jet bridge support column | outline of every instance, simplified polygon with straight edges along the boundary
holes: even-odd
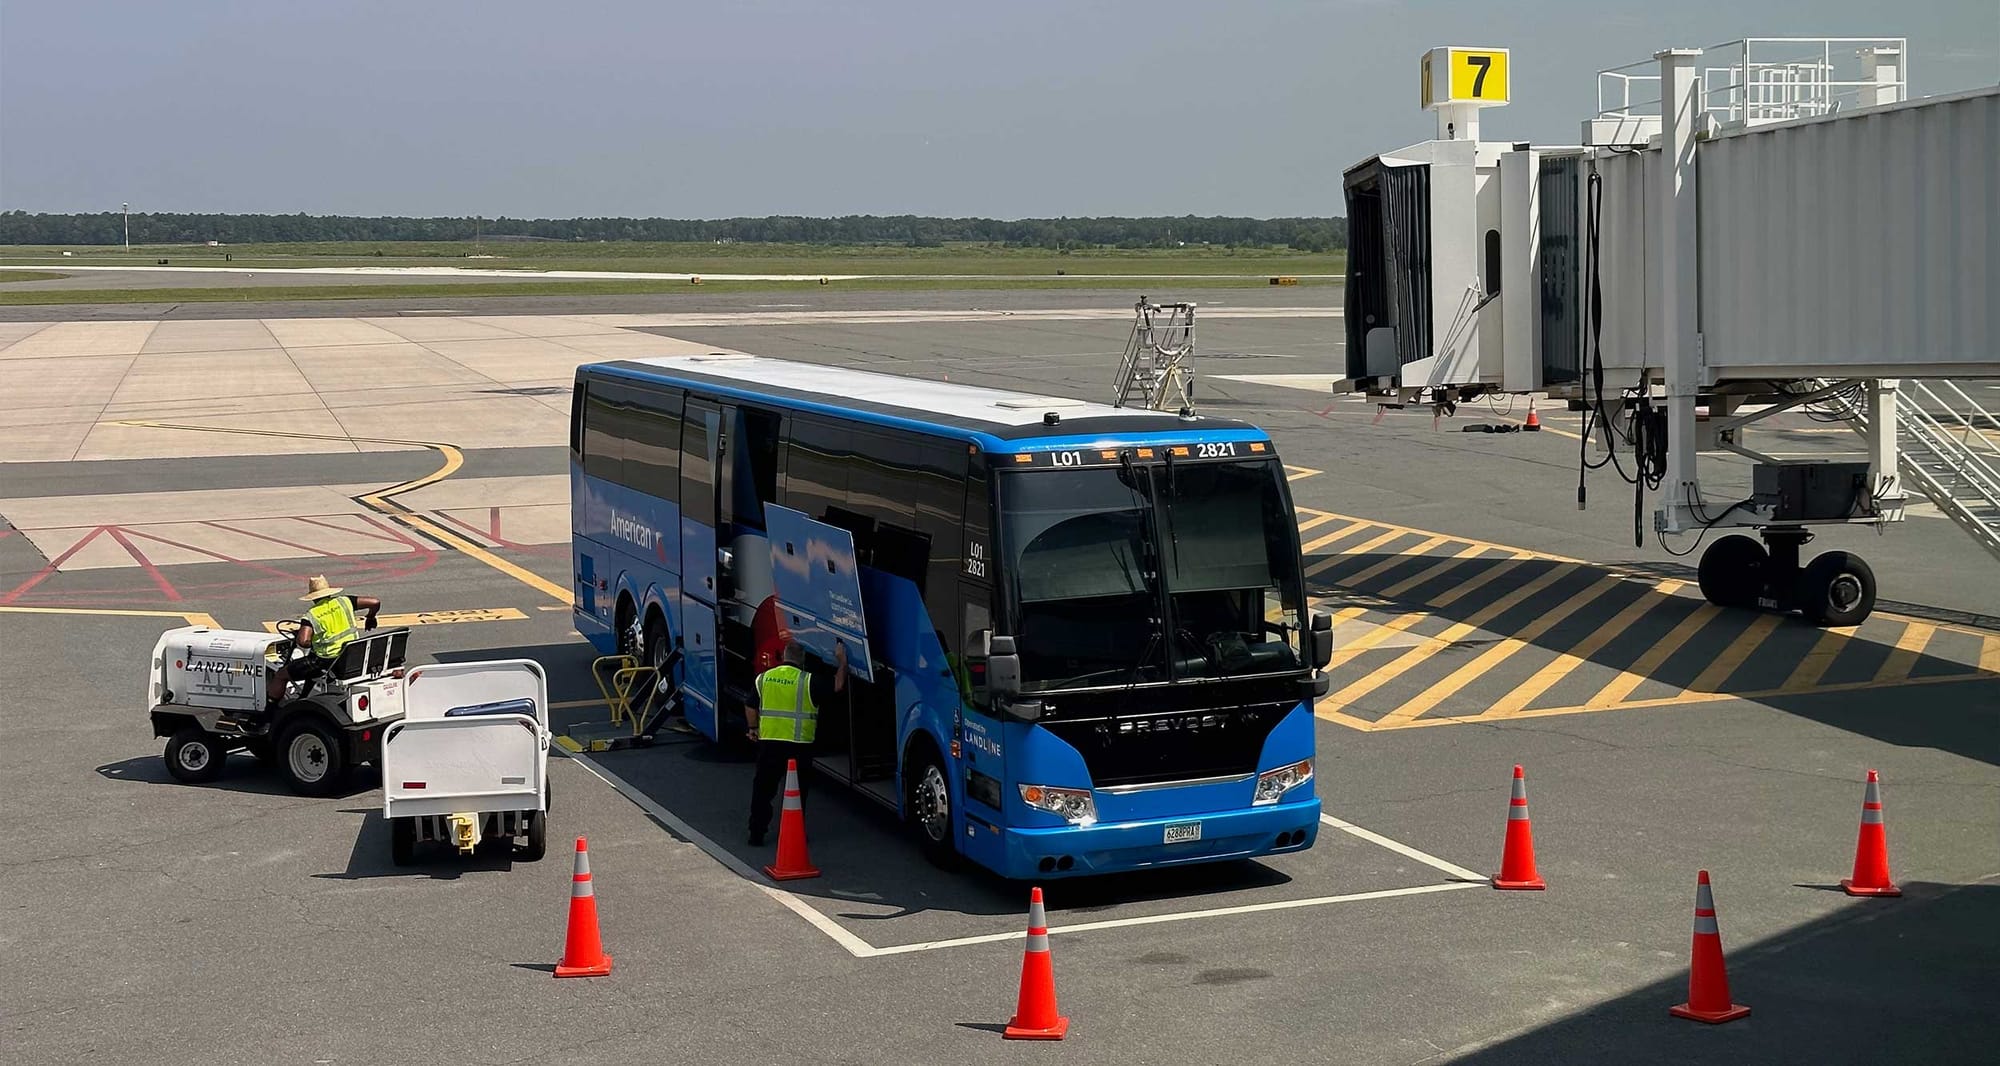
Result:
[[[1671,49],[1655,54],[1660,66],[1662,130],[1657,212],[1662,224],[1658,257],[1659,298],[1654,313],[1662,317],[1654,334],[1660,338],[1665,380],[1668,448],[1666,476],[1662,483],[1667,493],[1655,518],[1661,532],[1681,532],[1701,523],[1704,510],[1698,481],[1695,406],[1701,382],[1700,338],[1697,332],[1697,252],[1698,230],[1695,148],[1696,120],[1701,108],[1695,64],[1699,49]]]

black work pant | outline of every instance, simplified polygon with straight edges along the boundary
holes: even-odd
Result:
[[[769,829],[774,810],[773,799],[782,790],[788,760],[796,759],[799,764],[799,785],[802,804],[808,789],[808,770],[812,748],[809,744],[761,739],[756,746],[757,751],[749,820],[749,829],[752,834],[761,836]]]

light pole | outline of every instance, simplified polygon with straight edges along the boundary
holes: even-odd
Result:
[[[129,203],[123,203],[121,206],[124,218],[124,250],[127,255],[130,251],[129,220]]]

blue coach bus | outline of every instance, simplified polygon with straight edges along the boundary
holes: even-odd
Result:
[[[1008,878],[1083,875],[1308,849],[1318,832],[1312,705],[1331,651],[1330,618],[1308,609],[1289,487],[1269,435],[1240,421],[1153,412],[748,356],[718,354],[586,364],[575,377],[571,438],[576,626],[601,652],[627,651],[670,669],[690,724],[714,741],[743,735],[742,709],[773,621],[825,663],[845,644],[851,669],[845,695],[821,710],[814,767],[899,813],[926,854],[943,865],[962,855]]]

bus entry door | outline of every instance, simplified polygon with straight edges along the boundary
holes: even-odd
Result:
[[[849,673],[863,681],[873,682],[857,559],[852,535],[846,530],[813,520],[805,514],[773,504],[765,504],[766,526],[770,541],[773,580],[785,627],[795,641],[827,663],[832,664],[836,642],[847,645]]]
[[[686,405],[683,429],[680,498],[681,508],[681,617],[683,710],[690,724],[712,738],[720,739],[724,724],[718,720],[717,543],[718,464],[724,449],[721,414],[715,405],[691,400]]]

